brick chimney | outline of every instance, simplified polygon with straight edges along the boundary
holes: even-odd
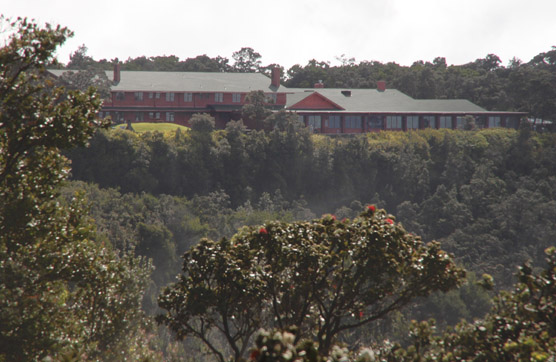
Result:
[[[322,80],[319,80],[318,82],[314,84],[314,88],[325,88],[324,83],[323,84]]]
[[[280,68],[276,67],[272,69],[271,74],[271,86],[277,88],[281,87],[280,86]]]
[[[386,82],[384,81],[378,81],[377,84],[377,90],[381,92],[384,92],[386,89]]]
[[[115,84],[119,83],[121,79],[120,74],[120,70],[121,66],[119,62],[116,62],[114,65],[113,77],[113,81]]]

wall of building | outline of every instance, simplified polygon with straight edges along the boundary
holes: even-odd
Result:
[[[330,113],[302,112],[297,112],[298,116],[302,117],[303,123],[315,133],[332,134],[344,134],[357,133],[376,132],[384,130],[395,131],[407,131],[413,129],[435,128],[464,129],[465,123],[464,118],[468,114],[433,115],[413,114],[382,114],[378,113],[370,114],[344,114],[340,115],[340,124],[333,122],[331,118],[336,115]],[[474,115],[476,128],[494,128],[501,127],[517,129],[519,125],[519,117],[514,115],[506,115],[502,113],[501,114],[483,115]],[[416,123],[417,127],[411,127],[411,122],[415,122],[414,118],[409,121],[408,117],[417,117]],[[314,125],[316,117],[320,117],[320,127]],[[434,122],[430,123],[424,117],[433,117]],[[361,117],[360,126],[356,117]],[[356,121],[354,124],[354,117]]]

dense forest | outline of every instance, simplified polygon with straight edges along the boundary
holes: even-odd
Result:
[[[102,190],[110,189],[123,195],[142,195],[159,201],[180,198],[190,209],[189,218],[197,218],[211,238],[231,236],[240,225],[261,223],[267,218],[305,219],[331,212],[341,219],[355,217],[368,202],[392,211],[408,230],[428,240],[440,240],[445,248],[454,254],[471,270],[491,273],[502,286],[509,287],[515,266],[528,259],[543,261],[543,251],[556,237],[556,137],[552,133],[534,134],[526,126],[518,131],[499,129],[478,131],[426,130],[417,132],[379,133],[353,137],[333,138],[312,135],[304,130],[250,132],[232,123],[225,131],[199,130],[194,126],[190,132],[165,136],[160,133],[137,134],[121,130],[101,131],[92,138],[88,147],[76,149],[67,154],[72,161],[72,178],[97,185]],[[181,237],[191,232],[174,229],[166,234]],[[176,247],[183,253],[188,244],[175,240]],[[159,220],[150,224],[166,225],[165,217],[158,216]],[[155,207],[169,213],[170,206]],[[102,200],[93,200],[93,205],[103,204]]]
[[[40,27],[26,19],[10,23],[14,31],[7,45],[0,49],[0,197],[0,360],[76,360],[275,361],[402,361],[472,359],[487,360],[551,360],[556,349],[556,249],[556,133],[534,131],[530,123],[522,121],[520,129],[426,130],[331,137],[313,134],[285,114],[268,116],[267,122],[282,121],[279,126],[258,131],[246,130],[241,121],[229,123],[225,130],[214,130],[214,119],[201,113],[192,119],[190,131],[136,133],[110,127],[110,121],[96,118],[103,96],[94,90],[68,90],[43,77],[46,67],[57,66],[51,52],[71,34],[66,28]],[[372,87],[379,78],[414,97],[467,98],[489,109],[520,110],[549,121],[555,119],[556,49],[525,63],[516,60],[507,68],[493,55],[462,66],[447,66],[441,57],[430,63],[416,62],[412,67],[348,60],[338,67],[315,61],[289,69],[284,80],[289,87],[308,86],[321,79],[330,87]],[[265,71],[256,52],[245,47],[234,55],[234,65],[224,58],[145,57],[124,61],[123,70]],[[83,46],[70,58],[69,69],[112,69],[108,61],[94,61]]]

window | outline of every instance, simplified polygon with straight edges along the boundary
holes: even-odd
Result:
[[[135,101],[142,101],[143,99],[143,92],[134,92],[134,97]]]
[[[435,116],[423,116],[424,127],[427,128],[436,128],[436,121]]]
[[[241,94],[239,93],[233,93],[232,96],[232,102],[235,103],[240,103],[241,101]]]
[[[144,120],[144,116],[143,112],[136,112],[135,115],[135,121],[142,121]]]
[[[302,123],[303,125],[304,123],[304,116],[302,115],[298,115],[298,121]]]
[[[308,121],[308,122],[307,126],[313,130],[316,129],[320,129],[321,127],[321,116],[319,115],[311,115],[307,117]]]
[[[175,93],[171,92],[167,92],[165,96],[166,96],[166,101],[169,102],[174,102],[175,97]]]
[[[153,92],[149,92],[149,96],[148,97],[149,99],[153,99],[154,95],[154,93]]]
[[[277,100],[277,96],[276,93],[266,94],[266,99],[267,103],[274,104],[275,104]]]
[[[119,100],[123,100],[125,99],[125,95],[124,92],[117,92],[116,95],[116,99]]]
[[[149,118],[152,119],[160,119],[160,112],[149,112]]]
[[[156,99],[160,99],[160,93],[156,92],[158,93],[155,93],[155,97]]]
[[[170,122],[174,122],[174,112],[166,112],[166,121]]]
[[[465,125],[465,117],[459,116],[457,116],[456,119],[456,129],[464,129]]]
[[[402,117],[400,116],[387,116],[386,119],[386,128],[389,129],[401,129],[402,127]]]
[[[383,127],[383,120],[382,116],[378,116],[372,115],[374,116],[370,116],[367,121],[367,125],[369,129],[382,129]]]
[[[346,116],[345,119],[345,128],[346,128],[354,129],[361,128],[361,116]]]
[[[506,127],[508,128],[512,128],[517,129],[518,127],[519,122],[517,117],[506,117],[505,124]]]
[[[439,128],[446,128],[451,129],[452,127],[452,117],[450,116],[440,116],[439,119]]]
[[[215,93],[214,96],[214,100],[219,103],[223,102],[223,93]]]
[[[501,125],[501,117],[499,116],[489,116],[488,119],[488,126],[489,128],[500,127]]]
[[[341,116],[330,116],[329,115],[327,123],[328,122],[327,128],[333,128],[337,129],[341,128]]]
[[[184,102],[192,102],[193,98],[193,94],[191,93],[184,93]]]
[[[417,116],[407,116],[407,129],[418,129],[419,127],[419,117]]]

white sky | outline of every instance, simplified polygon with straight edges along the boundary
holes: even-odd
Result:
[[[97,60],[118,58],[124,60],[141,56],[176,55],[182,60],[204,54],[212,57],[221,56],[229,58],[232,65],[232,53],[243,47],[250,47],[261,54],[263,65],[278,63],[287,69],[295,64],[306,65],[310,59],[338,64],[337,56],[354,57],[356,61],[372,60],[409,65],[418,60],[431,61],[438,56],[445,57],[448,64],[464,64],[491,53],[499,56],[505,66],[513,56],[526,62],[539,53],[549,51],[556,43],[556,0],[273,0],[150,0],[0,0],[0,13],[8,17],[26,17],[68,27],[76,33],[58,52],[58,59],[66,64],[70,54],[83,44],[88,48],[88,55]]]

